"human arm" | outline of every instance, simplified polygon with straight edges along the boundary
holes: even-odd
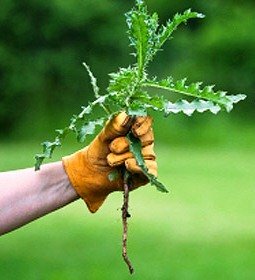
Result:
[[[0,172],[0,235],[9,232],[26,224],[36,219],[56,210],[78,199],[79,197],[75,190],[71,185],[67,175],[64,169],[61,161],[43,165],[40,171],[35,172],[33,168],[24,169],[5,172]]]
[[[148,180],[137,165],[133,156],[129,151],[129,147],[125,135],[131,130],[136,137],[140,138],[143,146],[142,151],[144,158],[150,173],[157,175],[157,166],[155,160],[155,155],[153,149],[153,135],[151,127],[152,119],[148,117],[137,117],[133,123],[130,117],[123,112],[109,121],[95,139],[86,147],[69,156],[63,158],[62,162],[59,162],[43,165],[40,171],[35,172],[33,168],[0,173],[0,234],[6,233],[48,213],[53,211],[71,202],[80,197],[84,200],[91,212],[96,212],[110,193],[114,191],[123,191],[123,170],[127,169],[131,173],[132,184],[131,188],[133,189],[146,184]],[[115,174],[115,178],[112,181],[108,175]]]

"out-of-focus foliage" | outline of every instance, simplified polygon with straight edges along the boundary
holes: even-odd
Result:
[[[125,24],[124,13],[133,5],[133,1],[99,0],[54,0],[50,1],[28,0],[20,1],[16,0],[2,0],[0,11],[0,130],[2,134],[19,129],[45,130],[48,126],[50,130],[57,125],[61,127],[61,121],[65,122],[75,110],[79,111],[81,104],[86,104],[90,97],[90,89],[88,79],[81,64],[84,60],[93,66],[93,70],[104,86],[108,79],[107,74],[116,70],[119,65],[127,66],[132,61],[132,57],[128,55],[129,50]],[[254,53],[255,47],[254,30],[255,22],[254,15],[255,3],[251,1],[200,1],[171,1],[163,0],[153,1],[147,1],[149,9],[156,10],[159,14],[160,18],[167,19],[177,12],[181,12],[189,7],[206,15],[206,19],[199,22],[195,21],[175,34],[175,40],[168,42],[169,46],[161,57],[157,59],[152,68],[155,73],[170,74],[177,78],[187,76],[190,81],[204,80],[207,84],[215,83],[218,88],[223,88],[234,94],[239,92],[248,94],[248,99],[240,106],[243,113],[240,117],[254,114],[254,102],[253,87],[255,83],[255,58]]]

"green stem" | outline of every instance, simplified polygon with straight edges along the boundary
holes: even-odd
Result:
[[[168,87],[159,85],[158,84],[150,83],[144,83],[143,82],[142,87],[148,87],[160,89],[165,90],[172,92],[178,93],[186,95],[193,96],[193,95],[188,93],[184,91],[174,89],[174,88],[172,89]]]
[[[101,106],[105,112],[109,115],[113,113],[112,112],[108,106],[106,105],[101,104]]]

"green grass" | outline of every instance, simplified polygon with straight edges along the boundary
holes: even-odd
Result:
[[[136,270],[133,279],[242,279],[254,279],[255,271],[255,226],[254,221],[255,205],[254,201],[255,195],[254,180],[255,150],[235,145],[235,149],[230,145],[211,148],[207,147],[199,148],[180,146],[175,148],[171,145],[161,144],[157,149],[160,177],[172,189],[170,194],[159,193],[152,186],[144,187],[132,193],[130,205],[132,216],[129,229],[129,254]],[[131,279],[121,257],[121,216],[120,208],[122,201],[121,192],[111,195],[99,212],[93,215],[89,213],[81,200],[0,238],[0,279],[18,279],[33,280],[48,279],[52,280],[79,279]],[[32,156],[38,149],[38,144],[29,143],[1,143],[0,148],[0,170],[5,170],[30,166],[33,164]],[[68,145],[62,151],[65,155],[76,148]],[[61,157],[58,152],[54,160]]]

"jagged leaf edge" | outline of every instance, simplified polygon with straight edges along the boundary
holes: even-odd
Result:
[[[96,129],[97,126],[102,127],[105,122],[105,118],[103,117],[98,119],[89,121],[84,123],[77,131],[77,141],[80,142],[84,142],[86,139],[88,135],[93,135],[95,133]]]
[[[158,38],[158,42],[156,46],[157,49],[159,50],[167,40],[171,38],[172,33],[177,29],[180,24],[185,23],[190,19],[199,18],[203,18],[206,16],[201,13],[191,11],[191,9],[186,9],[182,14],[178,13],[175,14],[172,20],[168,20],[165,26],[163,24],[159,31]]]
[[[82,107],[82,111],[77,115],[74,115],[71,119],[69,125],[63,129],[57,129],[55,139],[52,141],[46,141],[42,143],[43,148],[43,152],[35,155],[35,171],[39,170],[41,165],[45,159],[50,158],[51,158],[53,153],[56,148],[61,146],[62,145],[62,141],[68,134],[72,133],[76,133],[77,136],[77,122],[81,120],[84,120],[85,116],[87,116],[91,114],[94,108],[98,105],[102,107],[108,98],[109,99],[116,97],[116,93],[108,93],[110,94],[100,96],[93,102],[89,103],[86,107]],[[109,119],[113,114],[117,114],[114,112],[110,114],[106,114]]]
[[[199,99],[194,100],[191,102],[182,99],[176,102],[167,101],[165,105],[165,111],[164,109],[165,116],[167,116],[172,113],[176,114],[181,112],[188,116],[191,116],[194,112],[198,111],[196,112],[202,113],[206,111],[210,111],[211,113],[216,114],[221,110],[220,106],[210,101],[207,101]]]
[[[148,87],[156,88],[182,94],[184,95],[206,100],[214,103],[225,109],[228,113],[233,109],[233,105],[246,98],[246,95],[242,94],[232,95],[227,95],[227,92],[219,90],[214,92],[214,85],[204,86],[203,88],[201,82],[195,82],[188,85],[186,84],[187,79],[185,78],[180,80],[174,81],[172,77],[167,78],[160,81],[153,80],[149,80],[142,85]]]

